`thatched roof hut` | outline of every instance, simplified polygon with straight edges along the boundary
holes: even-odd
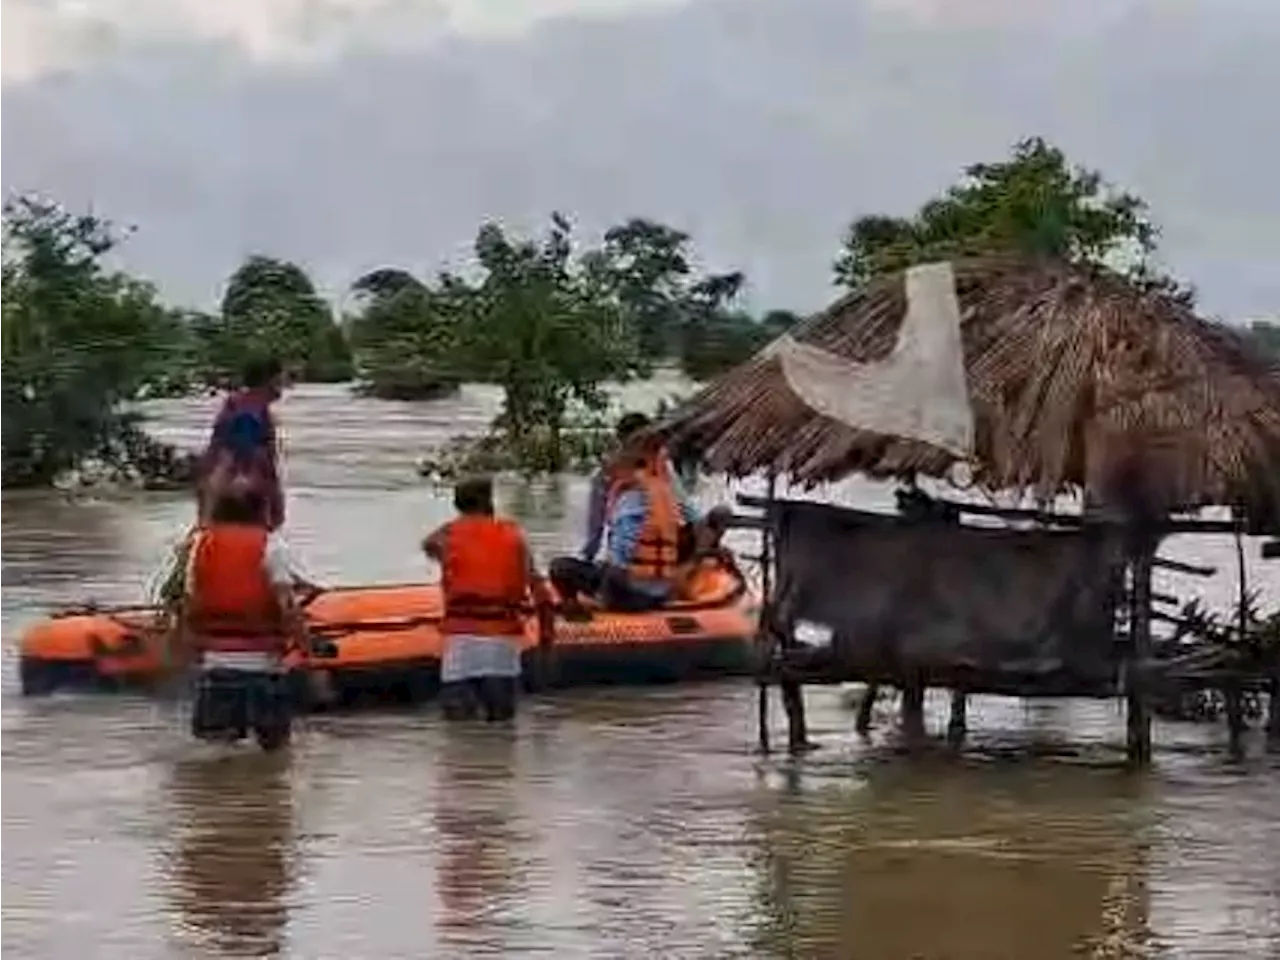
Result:
[[[1254,516],[1280,517],[1280,367],[1229,328],[1200,319],[1189,308],[1162,294],[1140,291],[1119,275],[1052,261],[1001,257],[934,265],[886,277],[861,293],[846,296],[740,367],[718,379],[675,413],[668,432],[716,470],[738,476],[766,470],[802,483],[826,482],[859,472],[875,477],[944,476],[957,461],[968,461],[975,483],[986,489],[1029,492],[1041,499],[1080,490],[1104,500],[1140,482],[1143,499],[1170,510],[1217,504],[1244,504]],[[912,275],[937,268],[947,277],[959,389],[970,401],[947,404],[946,369],[919,363],[889,371],[909,340],[938,339],[942,324],[920,325],[905,337]],[[908,382],[937,392],[934,413],[895,409]],[[874,373],[900,381],[897,399],[891,385],[861,383]],[[948,344],[934,342],[923,353],[945,353]],[[873,408],[869,421],[848,414]]]

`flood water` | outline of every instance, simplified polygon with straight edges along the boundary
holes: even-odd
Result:
[[[192,513],[186,496],[5,494],[3,504],[3,946],[14,958],[343,957],[861,958],[1264,957],[1280,955],[1280,767],[1252,744],[1248,762],[1229,764],[1218,728],[1160,724],[1154,771],[1130,776],[1112,762],[1123,739],[1123,716],[1114,704],[977,699],[970,708],[971,747],[962,759],[899,757],[884,724],[868,746],[852,736],[852,716],[835,689],[808,692],[812,734],[823,749],[799,761],[754,755],[755,689],[733,682],[664,689],[584,691],[527,701],[514,730],[445,727],[431,708],[304,718],[287,756],[207,747],[188,740],[182,703],[80,694],[28,701],[18,696],[13,646],[24,623],[72,601],[134,602]],[[330,584],[426,578],[417,545],[423,532],[449,516],[448,499],[415,477],[414,460],[434,439],[485,424],[497,405],[493,391],[470,387],[457,400],[407,406],[353,399],[340,387],[302,388],[281,405],[290,491],[288,532],[311,574]],[[542,558],[577,545],[586,483],[570,479],[533,486],[504,484],[501,507],[522,517]],[[1219,566],[1224,573],[1207,584],[1169,577],[1161,589],[1197,590],[1226,607],[1236,591],[1232,543],[1182,541],[1165,552]],[[196,444],[216,400],[159,404],[156,426],[164,437]],[[930,702],[933,729],[946,723],[942,700]],[[885,496],[867,488],[847,488],[840,497]],[[662,391],[641,391],[650,406]]]

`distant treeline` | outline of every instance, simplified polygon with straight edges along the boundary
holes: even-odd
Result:
[[[338,316],[299,264],[253,255],[231,275],[216,314],[165,306],[149,283],[105,267],[103,259],[124,237],[110,222],[28,196],[17,196],[5,206],[3,332],[4,484],[46,484],[87,457],[130,457],[139,446],[137,424],[122,411],[126,400],[205,389],[232,381],[251,355],[274,353],[303,381],[355,381],[360,390],[385,398],[417,399],[443,395],[467,380],[501,385],[505,402],[495,432],[538,469],[557,469],[564,461],[562,433],[603,410],[605,384],[645,376],[658,364],[675,363],[694,380],[707,379],[744,360],[799,320],[787,310],[755,315],[742,308],[743,273],[700,271],[689,234],[639,217],[608,229],[597,246],[578,243],[569,220],[556,213],[540,236],[516,237],[495,222],[481,225],[474,240],[475,274],[442,272],[428,279],[391,265],[357,278],[344,301],[354,308]],[[1141,198],[1111,189],[1100,173],[1070,165],[1062,152],[1037,137],[1018,143],[1005,161],[971,165],[956,184],[910,217],[863,215],[851,223],[834,264],[836,284],[855,292],[876,276],[933,259],[1009,250],[1091,262],[1126,262],[1131,282],[1191,302],[1195,292],[1152,268],[1158,233]],[[1258,322],[1248,330],[1260,348],[1280,358],[1280,324]]]

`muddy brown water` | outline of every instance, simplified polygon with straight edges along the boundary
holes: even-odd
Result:
[[[858,742],[839,689],[807,694],[818,752],[797,762],[754,755],[754,689],[732,682],[663,689],[579,691],[527,702],[515,729],[446,728],[431,709],[305,718],[289,756],[207,748],[187,739],[183,703],[76,694],[31,701],[18,696],[13,646],[24,623],[75,600],[135,601],[191,512],[184,496],[6,494],[3,503],[3,947],[13,958],[342,957],[737,957],[982,958],[1280,955],[1280,767],[1254,752],[1243,766],[1226,762],[1220,729],[1159,724],[1156,768],[1147,776],[1127,776],[1112,763],[1124,724],[1115,704],[978,699],[971,708],[972,746],[962,759],[898,757],[884,722],[870,745]],[[289,534],[310,571],[328,582],[404,581],[428,575],[416,545],[423,531],[449,515],[447,499],[414,476],[413,459],[436,438],[484,424],[497,402],[492,390],[468,388],[458,400],[424,405],[376,404],[331,387],[298,389],[282,406],[290,488]],[[505,484],[502,504],[523,518],[542,557],[577,545],[586,484],[566,479],[537,485]],[[1198,591],[1225,605],[1236,591],[1231,543],[1180,541],[1169,552],[1223,567],[1208,584],[1170,578],[1162,587]],[[156,405],[160,433],[194,443],[213,408],[210,400]],[[846,487],[840,498],[885,498],[885,491]],[[945,701],[930,699],[933,729],[945,724]],[[1254,563],[1252,580],[1277,594]],[[666,388],[639,392],[651,404]],[[704,499],[725,493],[709,482]]]

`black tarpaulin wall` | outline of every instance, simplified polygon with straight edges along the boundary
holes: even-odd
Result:
[[[844,678],[890,681],[916,674],[939,686],[964,682],[970,689],[997,692],[1102,693],[1114,683],[1120,658],[1114,630],[1114,612],[1122,593],[1125,552],[1121,533],[1112,526],[1066,531],[990,529],[940,521],[922,522],[805,502],[775,501],[770,514],[776,540],[778,577],[773,622],[787,630],[801,620],[827,626],[835,633],[827,661]]]

